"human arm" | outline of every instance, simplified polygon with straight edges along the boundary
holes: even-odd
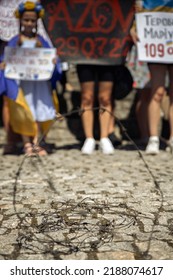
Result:
[[[5,62],[3,61],[1,62],[0,63],[0,70],[4,70],[5,68]]]
[[[136,25],[135,21],[134,23],[130,30],[130,34],[133,41],[135,45],[136,45],[139,40],[139,38],[137,34]]]
[[[137,45],[137,43],[139,40],[139,38],[137,34],[136,23],[135,19],[134,18],[133,24],[130,30],[130,34],[135,45],[136,43]],[[142,1],[135,1],[135,7],[134,5],[135,13],[143,12],[142,11]]]

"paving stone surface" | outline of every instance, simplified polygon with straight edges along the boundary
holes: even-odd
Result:
[[[173,162],[173,154],[163,151],[156,156],[147,156],[144,151],[138,151],[131,143],[124,141],[122,146],[116,149],[114,155],[104,155],[98,150],[91,156],[82,155],[80,151],[80,143],[68,129],[66,119],[62,121],[57,121],[49,132],[47,142],[55,144],[52,154],[41,158],[37,157],[11,156],[2,156],[2,148],[5,141],[5,132],[0,128],[0,151],[1,155],[0,176],[0,259],[26,260],[35,259],[41,260],[60,259],[64,260],[111,259],[129,260],[140,259],[173,259],[173,174],[172,170]],[[130,106],[124,102],[121,106],[120,115],[124,106]]]

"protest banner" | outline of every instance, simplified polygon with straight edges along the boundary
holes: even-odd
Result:
[[[80,1],[74,0],[49,0],[51,1],[42,0],[41,2],[45,9],[46,13],[43,22],[53,44],[62,60],[74,63],[120,64],[124,62],[131,43],[131,38],[129,35],[129,30],[133,21],[134,11],[133,7],[134,3],[134,0],[130,0],[126,1],[122,0],[84,0]]]
[[[11,79],[30,80],[47,80],[51,78],[55,65],[53,64],[53,60],[56,56],[56,49],[42,48],[28,48],[6,47],[5,50],[5,64],[6,62],[5,75],[6,77]]]
[[[19,30],[18,26],[18,22],[14,16],[14,7],[17,7],[18,2],[20,2],[19,0],[15,1],[10,1],[0,0],[0,39],[4,41],[8,41],[12,37],[17,34]]]
[[[144,61],[164,63],[173,63],[173,14],[166,12],[147,12],[143,13],[136,14],[137,30],[139,41],[137,44],[138,52],[138,58],[140,61]]]

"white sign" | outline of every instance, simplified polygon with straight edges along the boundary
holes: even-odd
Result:
[[[141,61],[155,62],[164,63],[173,63],[173,13],[161,12],[150,12],[146,13],[140,13],[136,14],[137,29],[137,33],[139,38],[139,42],[137,43],[138,51],[138,59]]]
[[[11,38],[19,33],[19,20],[15,18],[14,13],[14,12],[18,6],[21,2],[25,2],[27,1],[15,0],[0,0],[0,39],[4,41],[9,41]],[[45,30],[42,22],[40,18],[38,21],[38,33],[41,35],[50,42],[49,36],[47,34]],[[36,2],[36,0],[32,0],[32,2]]]
[[[52,48],[51,49],[47,48],[28,48],[14,47],[16,48],[10,47],[6,47],[5,50],[5,57],[4,59],[6,64],[5,71],[5,75],[6,77],[11,79],[28,80],[47,80],[51,78],[55,66],[53,62],[53,58],[54,60],[56,56],[56,49]]]

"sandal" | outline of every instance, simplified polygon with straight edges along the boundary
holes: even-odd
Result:
[[[39,146],[38,148],[39,148],[38,154],[40,155],[38,156],[44,156],[48,155],[47,151],[43,148]]]
[[[28,143],[24,144],[24,154],[28,156],[33,156],[34,154],[33,147],[32,143]]]
[[[48,155],[47,151],[42,147],[38,146],[34,146],[33,151],[40,156],[44,156]]]

